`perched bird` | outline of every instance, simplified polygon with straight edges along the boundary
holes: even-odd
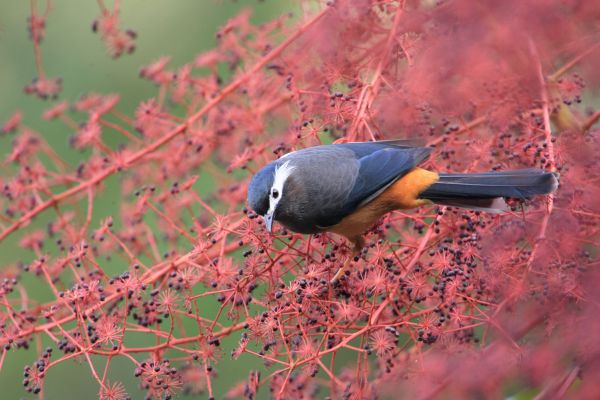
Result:
[[[432,203],[488,212],[501,212],[508,209],[504,198],[525,199],[555,191],[558,185],[556,174],[536,169],[527,169],[478,173],[438,173],[417,167],[431,154],[432,148],[411,146],[411,142],[403,140],[371,141],[316,146],[289,153],[263,167],[253,178],[248,188],[248,204],[258,214],[263,216],[267,230],[271,233],[273,221],[277,221],[290,230],[299,233],[312,234],[322,232],[332,232],[345,236],[353,245],[353,255],[349,260],[357,256],[364,245],[362,234],[371,228],[384,214],[397,209],[408,209]],[[343,268],[335,276],[334,281],[343,273]]]

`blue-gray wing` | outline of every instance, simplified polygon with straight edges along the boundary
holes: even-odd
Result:
[[[431,152],[431,148],[407,148],[388,147],[376,151],[359,159],[360,166],[356,181],[349,195],[348,201],[355,209],[367,203],[377,196],[392,184],[426,159]]]
[[[388,148],[395,149],[405,149],[410,150],[423,148],[423,141],[419,139],[395,139],[391,140],[386,140],[370,142],[353,142],[333,145],[336,147],[352,150],[359,159],[372,154],[377,151]]]

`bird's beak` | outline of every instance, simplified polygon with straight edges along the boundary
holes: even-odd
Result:
[[[271,212],[267,212],[263,217],[265,224],[265,226],[268,232],[271,233],[272,231],[273,217],[273,213]]]

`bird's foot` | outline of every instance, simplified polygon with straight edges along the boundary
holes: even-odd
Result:
[[[342,266],[344,267],[339,268],[335,275],[334,276],[330,281],[330,282],[332,285],[336,285],[344,274],[346,269],[346,265]]]

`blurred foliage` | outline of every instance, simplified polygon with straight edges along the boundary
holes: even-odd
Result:
[[[124,29],[132,29],[138,34],[135,53],[115,59],[111,58],[99,36],[92,32],[92,23],[100,13],[96,1],[61,0],[53,2],[41,48],[44,66],[49,77],[63,77],[63,89],[60,100],[73,101],[89,91],[103,94],[118,93],[121,97],[118,109],[130,115],[140,102],[156,95],[157,90],[152,84],[138,78],[139,69],[162,56],[171,56],[171,65],[178,66],[191,60],[199,53],[215,47],[215,33],[227,20],[246,8],[252,8],[252,21],[256,23],[267,21],[294,9],[294,3],[285,1],[231,0],[130,0],[121,3],[121,20]],[[30,1],[0,1],[0,89],[0,121],[6,120],[17,110],[22,110],[26,125],[40,132],[65,162],[75,165],[87,158],[87,152],[75,152],[69,145],[69,138],[74,134],[58,121],[45,122],[40,114],[52,104],[22,92],[36,74],[33,48],[26,29],[27,19],[30,13]],[[45,386],[45,399],[82,399],[95,398],[98,388],[85,363],[76,367],[71,361],[57,366]],[[3,399],[38,398],[32,395],[27,396],[22,386],[22,366],[35,360],[37,351],[33,348],[28,351],[21,350],[11,354],[5,361],[0,378]],[[240,360],[232,362],[227,352],[237,343],[237,336],[223,340],[223,359],[219,369],[223,376],[215,380],[215,391],[221,395],[227,391],[231,382],[245,379],[248,370],[260,366],[258,360],[242,356]],[[95,204],[92,226],[108,216],[118,214],[118,204],[111,200],[119,189],[118,175],[105,182],[106,188],[102,194],[102,200]],[[128,360],[115,358],[111,363],[113,380],[122,380],[133,399],[144,398]],[[16,246],[17,238],[10,237],[0,246],[0,266],[21,258],[29,262],[30,254]],[[49,292],[37,299],[44,300],[51,296],[48,286],[27,276],[28,283],[39,293]],[[12,140],[10,136],[0,136],[0,153],[4,158]],[[199,191],[211,183],[209,174],[200,172]],[[119,272],[118,259],[106,264],[107,273]],[[117,147],[119,138],[115,135],[107,135],[106,142],[110,147]],[[143,335],[138,335],[139,347],[150,340]],[[42,227],[45,221],[43,216],[34,222]],[[216,308],[217,304],[205,304],[207,308]],[[96,365],[100,372],[104,365]],[[1,168],[12,168],[3,163]]]

